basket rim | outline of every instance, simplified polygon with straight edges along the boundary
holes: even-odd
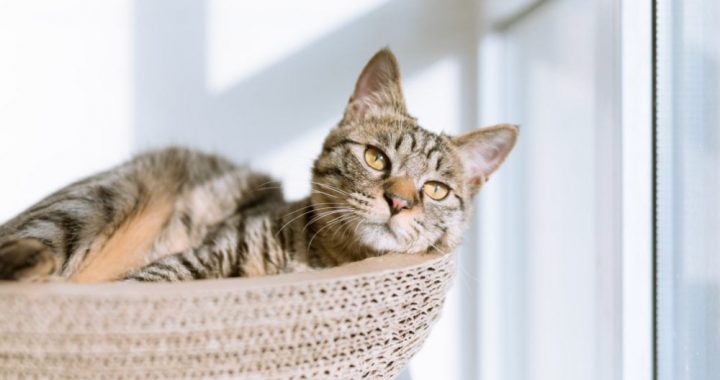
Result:
[[[81,284],[66,282],[37,283],[0,281],[0,297],[21,295],[30,296],[66,295],[111,297],[116,296],[162,296],[197,293],[212,291],[239,291],[263,288],[268,288],[361,278],[388,274],[392,272],[412,270],[424,266],[432,266],[443,261],[450,260],[453,254],[432,253],[419,255],[405,254],[390,254],[354,262],[331,268],[302,272],[253,277],[203,280],[171,283],[127,283],[113,282],[89,284]]]

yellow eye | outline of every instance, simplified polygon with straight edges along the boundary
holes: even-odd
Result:
[[[442,183],[433,181],[428,181],[423,187],[424,192],[430,197],[436,200],[441,200],[448,196],[449,190],[448,186]]]
[[[372,147],[368,147],[365,151],[364,156],[366,163],[372,168],[381,171],[386,169],[388,165],[388,160],[386,156],[381,151],[376,148]]]

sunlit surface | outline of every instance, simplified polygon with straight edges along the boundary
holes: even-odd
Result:
[[[207,4],[207,32],[208,44],[207,55],[208,85],[211,92],[219,92],[228,87],[251,76],[266,67],[277,63],[287,56],[300,50],[306,45],[317,39],[331,35],[335,29],[351,21],[388,0],[363,0],[341,1],[315,0],[296,2],[282,0],[256,1],[210,0]]]
[[[132,51],[131,40],[133,23],[131,2],[122,0],[57,2],[32,0],[0,3],[0,170],[3,179],[0,183],[0,222],[7,219],[54,190],[81,177],[118,163],[129,156],[132,133]]]

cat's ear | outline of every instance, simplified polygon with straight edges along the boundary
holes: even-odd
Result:
[[[468,183],[470,191],[475,194],[485,182],[490,175],[498,168],[509,154],[514,146],[517,138],[518,132],[517,126],[510,124],[500,124],[493,126],[474,130],[453,138],[453,141],[457,147],[464,166],[465,181]]]
[[[393,53],[389,49],[383,48],[373,56],[362,71],[356,83],[355,89],[345,111],[344,120],[362,120],[371,108],[383,108],[392,107],[393,111],[407,114],[401,86],[399,65]]]

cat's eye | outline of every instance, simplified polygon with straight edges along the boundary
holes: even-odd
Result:
[[[385,170],[389,166],[389,161],[385,154],[378,149],[374,147],[368,147],[365,151],[364,156],[366,163],[372,168],[376,170],[381,171]]]
[[[434,181],[430,181],[425,183],[423,187],[423,191],[430,197],[435,200],[441,200],[448,196],[450,190],[448,186],[442,183]]]

